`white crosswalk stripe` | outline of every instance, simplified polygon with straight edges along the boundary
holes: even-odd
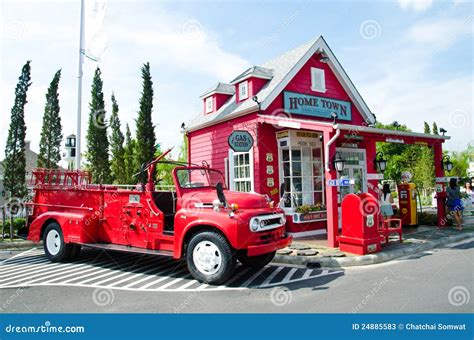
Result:
[[[247,267],[238,266],[234,275],[223,285],[215,286],[199,282],[191,276],[184,262],[164,257],[135,254],[107,252],[98,250],[84,249],[79,258],[73,261],[62,263],[53,263],[48,260],[41,249],[34,249],[16,255],[0,263],[0,288],[39,286],[73,286],[144,291],[210,291],[230,289],[264,288],[294,283],[342,273],[341,270],[334,271],[291,267],[280,265],[269,265],[259,270],[253,270]]]

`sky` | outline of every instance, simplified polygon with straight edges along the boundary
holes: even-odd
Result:
[[[141,89],[141,65],[150,61],[155,93],[153,117],[157,139],[163,148],[181,145],[180,125],[203,111],[200,95],[217,81],[228,82],[250,66],[260,64],[320,35],[324,37],[372,111],[383,124],[397,121],[416,131],[423,131],[423,121],[436,121],[439,127],[444,127],[453,138],[444,145],[446,149],[460,151],[474,141],[473,109],[474,105],[473,50],[474,5],[472,1],[395,0],[391,1],[191,1],[109,0],[99,39],[100,62],[86,60],[84,64],[82,127],[83,146],[86,132],[91,82],[95,67],[101,66],[107,113],[111,110],[110,95],[114,92],[119,104],[123,131],[126,122],[134,132]],[[15,88],[23,64],[31,59],[32,80],[25,112],[27,135],[33,150],[38,151],[46,90],[56,71],[62,69],[59,93],[64,137],[76,131],[80,0],[45,1],[41,0],[0,0],[0,105],[1,117],[0,142],[0,159],[3,158]],[[91,36],[92,24],[86,27],[86,37]]]

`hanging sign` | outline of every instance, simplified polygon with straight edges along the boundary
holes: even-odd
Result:
[[[236,130],[231,133],[228,138],[228,143],[231,149],[236,152],[247,152],[252,148],[254,141],[253,137],[252,137],[248,131],[238,130]]]
[[[368,180],[383,180],[384,178],[384,174],[382,173],[370,173],[366,174],[367,181]]]
[[[352,117],[351,112],[351,106],[350,102],[308,95],[284,91],[284,110],[289,113],[307,115],[315,117],[332,118],[331,115],[334,111],[338,116],[338,120],[350,121]]]
[[[386,142],[395,143],[403,144],[406,142],[402,139],[392,138],[386,138],[385,140]]]

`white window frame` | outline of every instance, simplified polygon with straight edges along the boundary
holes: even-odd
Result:
[[[207,113],[211,113],[213,110],[213,97],[211,96],[205,99],[205,112]]]
[[[311,67],[311,90],[317,92],[325,93],[326,91],[325,77],[325,73],[323,69]],[[317,86],[317,84],[319,84],[322,86]]]
[[[239,84],[239,100],[243,100],[248,98],[249,97],[248,86],[248,81],[244,81]]]
[[[236,191],[236,185],[235,187],[236,179],[234,175],[234,156],[249,154],[250,172],[250,178],[244,180],[250,180],[251,191],[249,192],[255,192],[254,181],[254,149],[253,147],[247,152],[235,152],[231,149],[229,149],[229,158],[228,156],[229,164],[228,168],[229,178],[229,189],[233,191]],[[242,179],[238,179],[238,180],[243,181]]]

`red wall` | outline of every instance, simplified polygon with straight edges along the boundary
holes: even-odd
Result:
[[[328,65],[319,61],[319,57],[313,56],[301,69],[283,90],[287,91],[316,96],[346,101],[351,102],[352,121],[340,121],[347,124],[364,125],[365,120],[357,109]],[[311,67],[321,68],[325,70],[326,91],[325,93],[317,92],[311,90]],[[283,108],[283,95],[281,92],[271,105],[263,112],[271,115]],[[306,115],[295,115],[293,116],[304,119],[314,119],[320,121],[331,121],[331,120],[318,117],[313,117]]]

